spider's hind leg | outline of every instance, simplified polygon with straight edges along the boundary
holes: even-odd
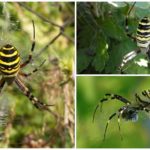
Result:
[[[118,110],[119,111],[111,115],[108,120],[105,127],[104,136],[103,141],[105,141],[107,129],[108,129],[108,126],[111,120],[112,118],[113,120],[113,116],[114,118],[117,114],[118,113],[118,125],[119,133],[122,141],[123,139],[123,137],[121,133],[120,123],[120,119],[124,109],[124,107],[123,107]]]
[[[0,81],[0,94],[2,89],[3,89],[5,82],[6,81],[2,78]]]
[[[15,82],[19,88],[23,93],[24,95],[28,97],[28,98],[37,109],[41,110],[45,110],[49,111],[49,106],[53,106],[55,105],[51,105],[45,104],[39,100],[34,96],[33,95],[29,90],[21,81],[18,77],[15,79]]]
[[[109,124],[111,120],[115,115],[116,117],[116,113],[115,113],[111,115],[108,120],[106,124],[104,134],[103,141],[105,141],[107,130]]]

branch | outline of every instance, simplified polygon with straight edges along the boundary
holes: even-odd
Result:
[[[66,34],[67,33],[62,32],[62,35],[66,38],[71,42],[74,43],[74,38],[71,37]]]
[[[50,41],[39,51],[35,57],[36,57],[40,56],[42,52],[46,49],[58,39],[62,34],[60,31],[54,38]]]
[[[44,21],[49,23],[50,24],[54,26],[59,27],[60,31],[57,35],[44,46],[38,53],[35,57],[37,57],[52,44],[62,35],[68,39],[70,41],[74,43],[74,39],[70,37],[64,32],[66,27],[72,24],[73,22],[74,24],[74,17],[68,18],[63,25],[59,25],[48,19],[44,17],[40,14],[33,10],[23,2],[17,2],[18,5],[29,11]]]
[[[32,13],[44,21],[49,23],[54,26],[61,28],[63,27],[59,25],[48,19],[44,17],[40,14],[33,10],[29,7],[23,2],[17,2],[19,5]]]

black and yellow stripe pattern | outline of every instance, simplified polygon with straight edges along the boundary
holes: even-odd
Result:
[[[9,44],[8,44],[4,46],[0,49],[0,70],[4,78],[8,78],[12,77],[11,78],[16,76],[20,68],[20,57],[17,49],[13,46]]]
[[[149,58],[150,56],[149,52],[150,38],[150,18],[146,17],[145,17],[141,19],[141,22],[140,20],[138,26],[137,30],[136,37],[132,39],[136,39],[137,44],[138,48],[139,49],[130,52],[126,54],[123,58],[122,62],[119,67],[119,71],[121,70],[122,73],[122,68],[124,67],[126,63],[135,58],[139,53],[143,53],[148,55]],[[127,27],[126,27],[127,29],[129,28]]]
[[[23,93],[24,95],[28,97],[28,98],[37,109],[41,110],[45,110],[50,111],[48,107],[49,106],[55,106],[53,105],[49,105],[45,104],[41,101],[36,98],[24,84],[25,83],[21,82],[22,81],[18,78],[15,78],[15,82],[19,88]]]
[[[141,50],[142,51],[148,52],[147,51],[149,50],[150,38],[150,19],[148,17],[144,17],[139,23],[137,31],[136,39],[137,41],[137,45]]]
[[[29,54],[28,59],[21,63],[20,62],[20,56],[18,51],[13,45],[7,44],[1,47],[0,50],[0,72],[2,76],[2,77],[0,80],[0,94],[5,84],[6,83],[10,85],[11,84],[14,82],[21,91],[32,103],[37,109],[42,110],[46,110],[50,112],[52,111],[49,108],[49,106],[53,106],[54,105],[49,105],[44,103],[34,96],[21,80],[20,77],[20,76],[25,77],[30,76],[32,73],[37,71],[38,70],[37,68],[32,71],[34,72],[28,73],[24,73],[21,69],[27,66],[30,62],[32,58],[32,52],[34,51],[35,43],[35,30],[34,21],[32,21],[33,27],[33,38],[31,47],[30,52],[31,50],[31,54]]]
[[[102,103],[111,100],[117,100],[123,103],[124,105],[121,107],[114,113],[110,115],[106,124],[104,132],[103,140],[105,140],[108,127],[112,119],[116,116],[118,119],[118,127],[121,139],[122,140],[123,138],[121,134],[120,123],[120,119],[123,119],[127,121],[131,121],[134,122],[138,120],[138,116],[139,112],[143,112],[143,111],[149,114],[150,110],[150,90],[148,90],[150,89],[142,91],[142,93],[143,97],[141,98],[136,92],[135,97],[136,103],[131,102],[127,99],[121,96],[122,95],[114,94],[105,94],[105,97],[99,100],[99,104],[96,107],[93,114],[93,122],[94,120],[96,111],[97,111],[99,106],[101,105],[102,107]]]

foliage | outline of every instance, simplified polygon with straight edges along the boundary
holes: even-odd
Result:
[[[27,78],[22,78],[23,81],[36,97],[42,101],[49,104],[55,104],[51,109],[51,113],[45,111],[43,112],[36,109],[32,104],[15,86],[15,84],[8,86],[2,91],[0,101],[4,101],[8,104],[4,107],[6,110],[6,117],[4,117],[6,125],[2,135],[0,132],[1,138],[0,147],[26,147],[30,148],[51,147],[74,147],[74,83],[73,79],[74,45],[74,3],[42,2],[33,2],[19,3],[15,2],[11,3],[5,2],[0,2],[0,16],[1,14],[0,23],[0,45],[3,46],[3,44],[9,43],[15,46],[19,50],[22,60],[23,61],[27,59],[30,52],[32,37],[33,39],[33,33],[32,20],[34,20],[35,26],[35,36],[36,44],[31,64],[25,69],[22,71],[28,73],[37,68],[40,70]],[[40,67],[38,66],[45,60],[47,61]],[[0,124],[2,118],[0,115]]]
[[[127,36],[125,29],[125,21],[128,10],[132,6],[133,2],[117,2],[113,3],[105,2],[93,2],[89,3],[89,2],[85,3],[79,2],[77,5],[77,69],[78,73],[88,73],[92,74],[96,73],[107,74],[115,74],[119,73],[118,68],[122,61],[124,55],[133,50],[138,49],[136,43],[132,39]],[[137,2],[134,8],[129,16],[129,33],[136,35],[136,31],[139,21],[145,16],[149,16],[150,11],[149,6],[150,8],[150,2]],[[127,65],[125,69],[125,73],[132,74],[140,73],[144,74],[149,73],[149,67],[146,65],[140,64],[141,60],[149,61],[142,55],[134,59],[134,61],[130,61]]]
[[[135,76],[135,77],[131,76],[126,77],[112,76],[107,77],[99,76],[92,77],[86,76],[87,77],[79,76],[77,78],[77,147],[80,148],[146,148],[150,147],[149,138],[150,140],[150,128],[149,113],[143,112],[139,112],[139,118],[137,122],[126,121],[121,118],[121,132],[123,136],[123,140],[121,140],[118,128],[117,117],[114,117],[109,124],[107,132],[105,141],[103,141],[104,132],[107,120],[108,120],[109,116],[116,112],[121,107],[125,105],[123,103],[116,100],[112,101],[112,100],[103,103],[103,108],[101,112],[98,108],[95,119],[93,124],[92,119],[95,107],[104,96],[107,93],[117,94],[122,96],[127,99],[134,104],[135,103],[135,93],[138,93],[143,100],[147,100],[142,96],[141,91],[149,89],[150,77],[139,77]]]

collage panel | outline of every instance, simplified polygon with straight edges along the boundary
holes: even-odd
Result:
[[[0,84],[0,148],[72,148],[76,149],[81,148],[149,148],[150,130],[149,112],[150,110],[150,89],[149,85],[150,79],[150,52],[149,48],[150,40],[150,2],[132,2],[112,2],[108,1],[104,2],[99,1],[95,2],[79,2],[76,0],[73,2],[64,2],[60,0],[59,2],[50,1],[40,2],[0,2],[0,71],[1,75]]]
[[[75,145],[75,117],[74,94],[75,96],[74,87],[74,56],[75,51],[74,38],[74,10],[75,5],[74,2],[40,2],[34,1],[36,2],[0,2],[0,74],[1,72],[0,86],[0,148],[73,148]]]
[[[149,74],[150,70],[150,64],[149,60],[150,56],[149,48],[150,28],[150,19],[148,18],[150,13],[150,2],[107,2],[77,2],[77,73],[80,74]]]
[[[150,80],[150,76],[88,76],[78,76],[77,79],[77,139],[77,148],[146,148],[150,147],[149,141],[150,137],[149,131],[150,131],[149,121],[150,101],[149,103],[150,95],[150,85],[149,87]]]

